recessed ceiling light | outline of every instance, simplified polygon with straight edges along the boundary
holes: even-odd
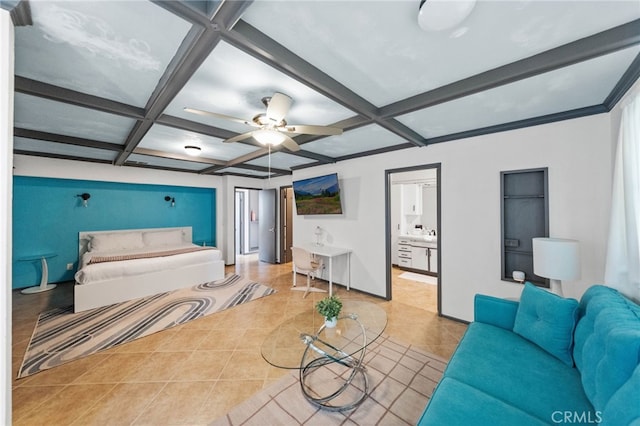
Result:
[[[454,28],[467,18],[475,6],[476,0],[421,0],[419,8],[418,21],[419,25],[423,30],[432,31],[440,31]]]
[[[191,156],[199,156],[201,153],[201,148],[197,146],[192,145],[188,145],[184,147],[184,148],[187,154]]]

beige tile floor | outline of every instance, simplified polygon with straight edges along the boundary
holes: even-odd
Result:
[[[311,308],[324,294],[312,293],[303,300],[303,292],[291,292],[291,265],[265,265],[250,257],[227,269],[278,289],[276,294],[87,357],[13,382],[13,425],[193,425],[206,424],[223,415],[234,406],[284,375],[286,371],[270,366],[260,356],[260,345],[274,325],[295,314]],[[339,297],[372,301],[379,304],[388,313],[388,325],[385,332],[402,341],[449,359],[467,325],[438,317],[436,310],[436,286],[396,278],[400,272],[394,270],[393,301],[387,301],[338,286],[334,291]],[[15,377],[39,313],[53,307],[72,304],[72,283],[63,283],[51,292],[29,295],[13,292],[13,377]]]

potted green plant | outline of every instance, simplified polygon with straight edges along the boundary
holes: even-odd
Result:
[[[337,317],[341,310],[343,305],[341,300],[336,296],[331,296],[323,299],[319,301],[316,305],[316,309],[321,316],[325,317],[325,326],[329,328],[335,327],[337,321]]]

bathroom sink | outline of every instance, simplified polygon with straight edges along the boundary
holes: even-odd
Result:
[[[419,235],[405,235],[400,238],[403,238],[416,241],[434,242],[437,242],[437,236]]]

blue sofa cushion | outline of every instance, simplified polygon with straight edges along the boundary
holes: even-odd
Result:
[[[445,377],[439,384],[433,397],[418,423],[418,426],[469,426],[472,418],[474,426],[533,426],[546,425],[549,424],[527,414],[519,409],[455,379]]]
[[[573,335],[578,317],[578,302],[573,299],[566,299],[535,286],[527,282],[524,287],[515,320],[513,331],[544,349],[569,366],[573,366],[572,350],[573,346]]]
[[[509,330],[513,330],[515,319],[519,305],[519,302],[476,293],[474,300],[474,321],[488,324],[500,327]]]
[[[590,413],[591,417],[596,416],[593,407],[582,389],[581,378],[577,369],[569,367],[537,345],[510,331],[494,326],[477,322],[469,325],[467,330],[446,369],[444,375],[462,382],[498,399],[507,404],[512,405],[544,422],[553,423],[552,417],[556,411],[566,412]]]
[[[623,385],[628,389],[627,383],[635,373],[640,359],[640,307],[621,295],[616,290],[603,286],[593,286],[582,296],[580,305],[583,316],[576,326],[574,355],[576,366],[581,372],[584,390],[596,409],[606,412],[610,412],[608,404],[613,395],[618,402],[622,397],[616,394]],[[628,410],[634,409],[637,416],[640,411],[640,400],[637,396],[627,401]],[[640,390],[637,386],[638,378],[634,375],[636,385],[635,392],[640,396]],[[631,403],[634,399],[637,403],[634,408]],[[625,404],[617,402],[618,407]],[[626,395],[630,396],[629,390]]]
[[[601,426],[631,425],[640,426],[640,364],[634,371],[630,379],[623,384],[613,395],[608,402],[600,416],[602,420]]]

